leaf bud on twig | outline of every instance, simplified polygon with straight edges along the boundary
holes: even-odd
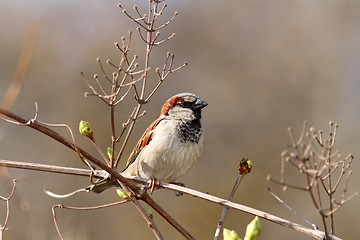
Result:
[[[226,229],[228,228],[224,228],[223,233],[223,239],[226,240],[241,240],[241,239],[236,232],[237,231]]]
[[[253,164],[252,164],[251,160],[250,160],[247,158],[243,157],[240,161],[238,166],[238,170],[241,175],[245,175],[251,172]]]
[[[247,226],[246,230],[246,234],[244,238],[244,240],[258,240],[260,235],[261,231],[260,221],[258,216],[256,216]]]
[[[113,149],[110,147],[108,147],[107,150],[107,155],[110,161],[113,157],[116,158],[116,152],[113,152]]]
[[[80,134],[86,136],[90,138],[92,138],[93,132],[93,128],[90,123],[85,121],[81,120],[79,124],[79,130]]]
[[[129,197],[127,193],[122,189],[116,189],[117,194],[121,197],[125,199],[128,199]]]

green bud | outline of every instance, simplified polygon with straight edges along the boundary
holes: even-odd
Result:
[[[241,240],[241,239],[238,235],[234,230],[230,230],[225,228],[223,230],[223,239],[226,240]]]
[[[122,189],[116,189],[117,194],[121,197],[125,199],[129,198],[128,194],[126,193],[127,192]]]
[[[113,158],[113,149],[110,147],[108,147],[107,150],[107,155],[110,160]],[[116,156],[116,152],[114,152],[114,159]]]
[[[260,236],[261,231],[260,220],[258,216],[256,216],[247,226],[246,230],[246,234],[244,238],[244,240],[258,240]]]
[[[150,207],[147,212],[147,215],[151,218],[153,218],[153,211]]]
[[[80,121],[79,126],[79,130],[80,134],[86,136],[91,137],[93,133],[93,128],[89,122],[84,121]]]

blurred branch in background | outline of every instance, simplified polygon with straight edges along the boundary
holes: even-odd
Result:
[[[25,82],[26,76],[34,51],[37,42],[41,27],[37,23],[32,24],[28,32],[28,34],[24,42],[20,55],[16,68],[14,77],[3,98],[1,101],[0,107],[7,110],[11,109],[11,108],[18,96]],[[12,188],[12,182],[9,176],[8,172],[6,168],[0,168],[0,179],[2,184],[9,190]],[[21,211],[27,211],[29,207],[28,202],[15,192],[14,197],[16,203]]]
[[[12,82],[4,96],[1,103],[0,107],[6,109],[10,109],[13,104],[18,96],[23,86],[25,79],[33,54],[38,38],[40,31],[41,27],[37,24],[33,24],[30,28],[27,36],[23,45],[18,62],[16,68],[14,77]]]

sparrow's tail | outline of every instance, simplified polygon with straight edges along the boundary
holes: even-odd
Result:
[[[119,183],[115,180],[107,180],[105,181],[99,182],[91,185],[86,188],[85,189],[89,192],[93,192],[99,194],[108,189],[112,187],[120,187]]]

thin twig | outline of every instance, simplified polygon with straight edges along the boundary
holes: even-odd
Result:
[[[0,224],[0,240],[4,239],[3,238],[3,233],[6,229],[7,231],[7,224],[9,219],[10,213],[10,204],[9,202],[15,191],[16,185],[16,181],[14,178],[13,182],[13,186],[11,191],[8,197],[4,197],[0,196],[0,199],[6,202],[6,213],[4,222],[1,226]]]
[[[165,210],[163,210],[161,206],[151,198],[150,197],[147,193],[144,193],[141,197],[141,199],[154,209],[157,212],[171,225],[180,233],[187,239],[190,240],[195,239],[189,232],[178,223],[177,223],[175,219],[170,216]]]
[[[109,207],[126,203],[126,202],[130,202],[127,200],[123,200],[121,201],[115,202],[107,204],[97,206],[87,207],[80,207],[66,206],[61,204],[57,205],[54,205],[52,208],[52,212],[54,224],[58,234],[60,238],[61,239],[63,240],[63,237],[60,231],[57,220],[56,212],[56,208],[74,210],[95,210]]]
[[[178,16],[179,13],[177,12],[173,13],[175,14],[169,19],[171,20],[169,20],[163,24],[155,28],[155,30],[159,30],[165,27],[169,24],[174,20],[176,16]]]
[[[305,222],[311,226],[313,227],[313,229],[317,230],[318,228],[317,226],[306,219],[300,215],[291,207],[284,201],[278,196],[274,193],[272,192],[270,188],[268,188],[268,190],[273,197],[281,203],[288,209],[296,216],[301,220]]]
[[[121,4],[118,4],[118,7],[122,9],[122,11],[127,17],[140,26],[145,29],[146,29],[146,26],[139,22],[141,21],[145,21],[145,20],[147,16],[142,17],[138,18],[135,18],[130,15],[126,10],[126,9],[123,8]]]
[[[23,162],[0,159],[0,167],[16,168],[30,170],[47,172],[51,173],[55,173],[71,175],[82,176],[89,176],[92,174],[93,177],[101,179],[105,178],[109,175],[103,170],[94,170],[94,171],[87,169],[74,168],[70,167],[58,166],[35,163],[33,163]]]
[[[108,77],[104,68],[102,62],[100,58],[98,58],[96,59],[99,64],[100,68],[104,78],[111,84],[112,84],[112,82],[110,78]],[[98,83],[98,84],[101,88],[101,84]],[[105,93],[103,90],[104,94],[105,94]]]
[[[216,240],[219,238],[222,231],[225,218],[229,210],[229,207],[224,205],[222,213],[215,232],[214,240]],[[228,198],[229,201],[232,201],[234,195],[237,190],[242,179],[243,175],[238,172],[236,179],[236,180]]]

